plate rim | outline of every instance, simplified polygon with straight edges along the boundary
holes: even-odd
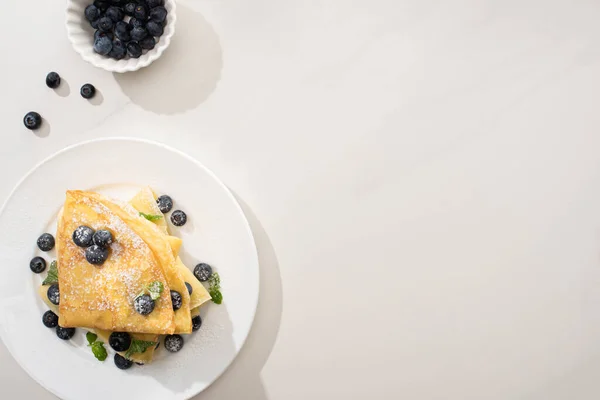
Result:
[[[147,144],[156,146],[175,153],[193,163],[198,167],[206,172],[225,192],[228,197],[232,200],[237,212],[243,219],[246,232],[252,240],[252,254],[256,262],[257,293],[256,298],[252,305],[252,315],[251,322],[240,344],[239,349],[228,365],[210,381],[206,385],[203,389],[189,396],[181,397],[185,400],[189,400],[193,397],[203,392],[207,389],[227,371],[236,360],[246,343],[249,335],[255,323],[256,315],[260,293],[260,265],[256,243],[250,224],[241,206],[231,190],[212,170],[193,157],[186,153],[169,145],[153,140],[141,138],[118,136],[113,137],[97,138],[79,142],[65,147],[51,154],[36,164],[23,175],[17,182],[7,196],[0,209],[0,216],[4,213],[7,206],[21,185],[42,166],[46,163],[59,156],[78,147],[81,147],[92,143],[112,141],[127,141]],[[47,391],[64,399],[64,393],[59,393],[49,389],[33,375],[20,358],[15,355],[12,348],[8,343],[2,329],[0,329],[0,339],[15,362],[26,372],[28,376]]]

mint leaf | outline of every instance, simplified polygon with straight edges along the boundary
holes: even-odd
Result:
[[[91,345],[96,341],[98,336],[95,334],[91,332],[87,332],[86,334],[86,338],[88,342],[89,345]]]
[[[145,218],[149,221],[155,221],[159,220],[164,217],[161,215],[146,214],[142,212],[139,212],[139,215],[144,217]]]
[[[158,281],[154,281],[148,285],[147,289],[152,299],[152,300],[156,300],[161,297],[160,296],[164,290],[164,286],[162,282]]]
[[[51,262],[46,279],[42,282],[42,285],[49,285],[53,284],[58,283],[58,275],[57,264],[56,260],[55,260]]]
[[[210,276],[208,281],[209,287],[208,291],[211,296],[212,300],[215,304],[222,304],[223,296],[220,290],[221,289],[220,282],[220,278],[219,274],[215,272]]]
[[[107,352],[104,346],[103,342],[96,341],[91,345],[92,351],[94,355],[99,361],[103,361],[106,360],[107,356]]]
[[[137,339],[132,339],[131,345],[130,347],[125,354],[125,358],[129,358],[135,353],[144,353],[147,349],[151,347],[156,346],[157,342],[139,340]]]

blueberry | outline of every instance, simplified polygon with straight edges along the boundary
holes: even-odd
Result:
[[[91,27],[94,29],[98,29],[98,26],[99,18],[95,20],[90,22]]]
[[[93,243],[101,247],[105,247],[113,243],[113,236],[111,232],[107,230],[99,230],[94,233],[93,238]]]
[[[95,245],[93,245],[85,249],[85,255],[86,259],[90,264],[95,265],[101,265],[107,260],[109,251],[106,247]]]
[[[130,57],[135,58],[139,58],[142,54],[142,49],[138,42],[132,41],[127,44],[127,51]]]
[[[54,89],[58,87],[61,83],[61,79],[59,74],[55,72],[49,72],[46,78],[46,85],[50,88]]]
[[[151,50],[155,47],[156,42],[154,37],[152,36],[148,36],[138,42],[142,48],[142,49]]]
[[[124,16],[124,15],[123,11],[119,8],[115,6],[110,6],[107,10],[105,14],[106,17],[108,17],[115,23],[122,20]]]
[[[124,10],[125,14],[129,16],[133,16],[135,8],[137,4],[134,2],[130,2],[126,4],[125,3]]]
[[[198,315],[192,318],[192,330],[194,331],[198,331],[200,328],[202,324],[202,320],[200,316],[201,315]]]
[[[212,274],[212,267],[209,265],[205,263],[199,263],[194,269],[194,274],[197,279],[201,282],[205,282],[209,279]]]
[[[134,300],[134,307],[137,312],[142,315],[148,315],[153,311],[155,306],[155,301],[147,294],[139,296]]]
[[[164,29],[161,23],[157,22],[153,20],[151,20],[147,22],[146,27],[149,34],[156,37],[160,37],[164,32]]]
[[[90,99],[94,97],[96,89],[93,85],[88,83],[89,84],[85,84],[81,87],[80,92],[81,96],[86,99]],[[112,47],[112,43],[111,41],[111,45]]]
[[[53,284],[48,288],[47,293],[47,297],[50,302],[55,305],[59,305],[60,301],[60,296],[59,285],[57,284]]]
[[[185,282],[186,287],[189,295],[191,295],[193,291],[192,285],[187,282]]]
[[[113,40],[114,36],[112,32],[101,32],[100,30],[96,30],[94,34],[94,40],[95,42],[98,38],[106,36],[107,37],[111,40]]]
[[[56,333],[59,338],[63,340],[69,340],[74,336],[76,329],[74,328],[65,328],[58,326],[56,328]]]
[[[98,8],[103,11],[105,11],[109,6],[110,5],[108,1],[104,0],[95,0],[93,4]]]
[[[112,50],[109,54],[109,56],[117,60],[123,59],[126,55],[127,53],[126,46],[122,41],[118,39],[114,39],[113,42]]]
[[[121,354],[116,353],[114,357],[114,362],[118,369],[125,370],[130,369],[133,364],[133,362],[120,355]]]
[[[162,24],[165,22],[167,15],[167,10],[163,7],[159,6],[159,7],[152,8],[149,13],[149,18],[154,21],[158,23]]]
[[[182,297],[180,293],[176,291],[172,290],[170,292],[172,302],[173,310],[178,310],[181,308],[182,304]]]
[[[130,32],[132,28],[129,24],[124,21],[120,21],[118,22],[117,22],[114,28],[114,32],[117,37],[121,40],[126,42],[130,40],[131,38]]]
[[[162,196],[158,197],[157,202],[158,207],[162,213],[167,213],[172,210],[173,205],[173,201],[171,197],[167,195],[160,195]]]
[[[163,5],[163,0],[146,0],[146,5],[151,9]]]
[[[37,240],[37,245],[39,249],[46,252],[52,250],[55,245],[55,241],[54,236],[48,233],[43,233]]]
[[[43,314],[42,320],[44,325],[45,326],[49,328],[54,328],[58,326],[58,322],[59,318],[58,317],[53,311],[49,310]]]
[[[82,247],[90,247],[93,243],[93,237],[94,233],[93,229],[87,226],[78,226],[73,233],[72,237],[73,241],[77,246]]]
[[[138,27],[142,27],[145,25],[144,20],[138,19],[134,17],[132,17],[129,21],[129,25],[133,28]]]
[[[33,111],[26,114],[23,120],[25,127],[31,130],[36,130],[40,127],[42,123],[42,119],[39,113]]]
[[[101,13],[100,9],[96,6],[92,4],[92,5],[87,6],[84,13],[86,18],[89,22],[92,22],[96,20],[100,17]]]
[[[130,334],[126,332],[112,332],[109,338],[109,344],[115,351],[120,352],[127,351],[131,345],[132,340]]]
[[[135,41],[139,41],[145,38],[148,34],[147,29],[141,26],[139,27],[134,27],[131,32],[131,39]]]
[[[103,32],[107,32],[113,29],[114,24],[113,20],[110,17],[106,16],[102,16],[98,21],[98,29]]]
[[[41,257],[34,257],[30,262],[30,269],[35,273],[39,273],[43,272],[46,268],[46,261]]]
[[[107,35],[100,35],[95,39],[93,47],[95,52],[102,55],[108,55],[112,49],[112,39]]]
[[[147,7],[143,4],[137,4],[135,8],[133,13],[133,17],[134,17],[141,20],[146,20],[148,15]]]
[[[183,348],[184,342],[182,336],[178,335],[179,334],[176,334],[172,335],[167,335],[164,340],[164,345],[167,350],[174,353],[179,351]]]
[[[186,224],[187,220],[187,216],[184,211],[179,210],[175,210],[171,215],[171,222],[176,226],[182,226]]]

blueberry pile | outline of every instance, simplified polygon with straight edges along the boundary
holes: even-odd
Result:
[[[94,51],[99,54],[120,60],[126,57],[139,58],[145,50],[152,50],[155,46],[158,39],[163,34],[168,12],[163,5],[163,0],[96,0],[85,9],[85,17],[96,31],[94,35]]]
[[[85,248],[85,257],[88,262],[93,265],[101,265],[108,259],[109,253],[109,246],[113,241],[113,236],[111,232],[107,230],[101,230],[95,231],[91,228],[86,226],[80,226],[72,233],[72,239],[75,244],[80,247]]]

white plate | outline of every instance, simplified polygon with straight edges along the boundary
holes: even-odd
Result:
[[[35,380],[62,399],[145,399],[187,399],[202,391],[224,372],[240,350],[251,328],[258,300],[259,269],[254,241],[246,219],[231,193],[211,172],[189,156],[160,144],[140,140],[117,138],[85,142],[68,148],[52,156],[37,166],[18,184],[0,212],[0,255],[2,274],[0,281],[0,336],[16,360]],[[37,249],[36,239],[43,232],[55,233],[55,219],[67,189],[92,189],[127,200],[141,185],[151,185],[157,192],[170,194],[175,202],[174,209],[183,209],[188,215],[188,223],[182,228],[172,227],[172,232],[183,238],[182,259],[191,269],[198,262],[209,262],[222,277],[223,305],[209,304],[202,309],[203,324],[200,331],[185,337],[185,347],[177,354],[167,353],[162,346],[154,364],[142,367],[134,365],[130,370],[122,371],[116,368],[112,360],[113,351],[109,349],[109,358],[103,363],[96,360],[84,343],[84,332],[81,328],[70,342],[57,339],[54,329],[45,328],[40,319],[47,308],[37,296],[36,288],[46,274],[34,275],[29,268],[30,258],[41,254],[48,262],[56,256],[52,253],[42,253]]]

